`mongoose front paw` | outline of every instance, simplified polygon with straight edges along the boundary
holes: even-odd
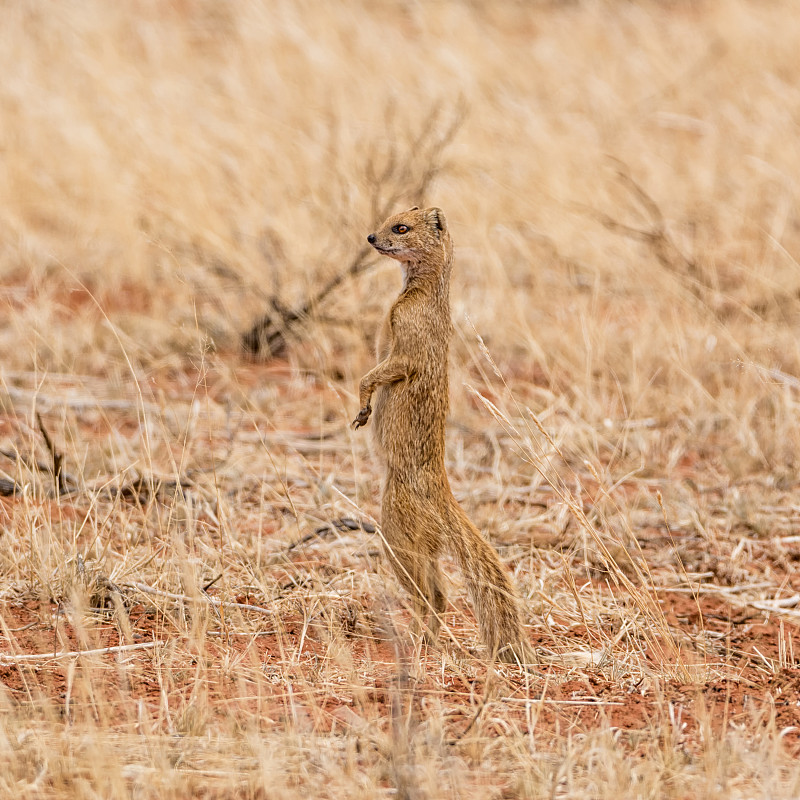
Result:
[[[352,423],[352,428],[357,429],[366,425],[369,419],[372,410],[370,404],[361,409],[355,419]]]

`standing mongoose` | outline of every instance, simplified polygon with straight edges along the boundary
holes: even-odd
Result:
[[[381,522],[390,560],[401,583],[414,598],[415,625],[427,623],[428,635],[435,640],[447,602],[438,559],[444,549],[455,555],[464,574],[484,642],[493,656],[509,662],[534,663],[535,659],[523,633],[518,596],[495,551],[474,526],[452,494],[445,468],[445,427],[449,404],[448,355],[452,328],[448,291],[454,250],[444,215],[439,208],[415,208],[388,218],[378,230],[367,237],[369,243],[381,253],[401,262],[404,280],[401,293],[393,303],[377,337],[377,364],[360,382],[360,411],[352,425],[356,429],[367,424],[372,415],[377,449],[385,468]]]

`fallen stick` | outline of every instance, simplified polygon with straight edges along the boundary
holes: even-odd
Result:
[[[0,662],[4,663],[11,662],[45,661],[53,659],[66,658],[73,658],[82,656],[99,655],[149,649],[166,643],[159,641],[153,641],[138,644],[124,645],[87,650],[69,651],[65,652],[41,654],[23,654],[19,655],[5,654],[0,654]]]
[[[222,601],[206,596],[205,601],[199,598],[193,598],[186,595],[159,590],[142,583],[134,582],[131,586],[140,591],[145,593],[172,599],[186,601],[190,603],[205,602],[218,608],[233,608],[253,611],[267,615],[274,616],[275,611],[258,606],[227,601]]]

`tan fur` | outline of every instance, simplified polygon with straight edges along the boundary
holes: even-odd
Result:
[[[487,543],[454,499],[445,470],[445,426],[449,403],[448,352],[452,329],[449,301],[449,286],[453,255],[452,243],[443,212],[436,208],[415,208],[389,218],[368,240],[380,252],[402,262],[405,284],[386,317],[377,339],[378,365],[363,377],[360,384],[361,409],[352,426],[359,428],[373,418],[374,436],[385,470],[382,504],[382,530],[389,549],[390,561],[401,583],[414,597],[417,620],[427,624],[430,635],[435,638],[447,603],[438,558],[445,548],[455,555],[462,568],[484,641],[493,655],[510,662],[534,663],[532,651],[524,638],[517,595],[494,549]]]

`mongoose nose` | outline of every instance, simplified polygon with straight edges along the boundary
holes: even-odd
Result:
[[[367,240],[370,244],[375,244],[376,238],[375,234],[372,234],[368,235]]]

